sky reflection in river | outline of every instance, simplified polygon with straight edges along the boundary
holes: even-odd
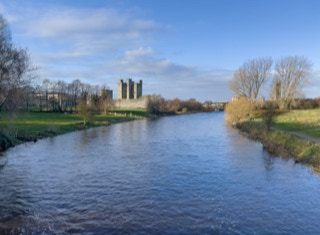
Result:
[[[77,132],[53,138],[42,140],[37,143],[18,146],[7,153],[8,163],[0,172],[0,232],[12,233],[85,234],[216,234],[253,234],[284,234],[314,234],[320,232],[316,218],[320,218],[319,204],[320,182],[319,176],[313,173],[306,167],[281,158],[271,156],[262,149],[261,145],[239,136],[236,131],[224,125],[223,113],[209,113],[131,122]]]

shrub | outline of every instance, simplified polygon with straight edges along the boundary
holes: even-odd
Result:
[[[150,114],[155,115],[159,115],[161,112],[164,101],[164,99],[159,95],[151,95],[153,96],[149,96],[147,107],[147,112]]]
[[[319,107],[318,101],[315,99],[299,99],[295,100],[295,106],[294,104],[293,108],[298,109],[314,109]]]
[[[265,105],[265,109],[262,113],[262,118],[266,125],[268,130],[270,130],[271,126],[273,123],[277,113],[276,114],[276,109],[277,107],[276,103],[272,102],[267,102]]]
[[[243,120],[246,120],[250,118],[250,116],[254,110],[254,106],[251,100],[250,100],[245,97],[241,97],[239,98],[233,99],[232,101],[227,104],[225,109],[226,115],[226,121],[230,124],[234,126],[236,125]]]

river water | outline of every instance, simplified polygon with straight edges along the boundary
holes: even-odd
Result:
[[[160,118],[155,120],[141,120],[81,131],[18,146],[8,151],[2,161],[8,163],[0,169],[0,234],[320,234],[320,177],[307,167],[279,157],[271,156],[263,150],[261,144],[248,140],[240,135],[233,129],[225,125],[223,113],[203,113],[198,114]]]

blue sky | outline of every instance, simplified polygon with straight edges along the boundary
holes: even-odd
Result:
[[[53,81],[62,80],[69,82],[75,79],[95,85],[106,84],[116,93],[117,80],[131,78],[135,80],[142,79],[144,83],[143,94],[160,94],[166,98],[197,99],[201,101],[210,100],[229,100],[232,95],[227,85],[235,72],[246,60],[269,56],[275,60],[287,56],[301,55],[307,57],[313,65],[310,84],[303,90],[308,98],[320,97],[320,13],[320,1],[314,0],[170,0],[55,0],[40,1],[36,0],[16,0],[6,1],[0,0],[0,13],[8,20],[14,43],[29,50],[33,64],[38,67],[39,79],[46,78]],[[269,90],[264,90],[265,95]]]

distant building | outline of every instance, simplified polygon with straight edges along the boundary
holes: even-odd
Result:
[[[105,89],[101,89],[100,92],[100,97],[105,98],[113,99],[113,90]]]
[[[129,79],[125,82],[124,83],[122,79],[118,81],[118,99],[122,100],[123,99],[137,99],[141,97],[142,95],[142,80],[140,80],[136,83],[131,80],[133,79]]]
[[[142,96],[142,80],[140,80],[136,83],[131,80],[133,79],[128,79],[125,83],[123,80],[119,80],[118,85],[118,93],[117,98],[115,101],[115,107],[118,108],[141,109],[146,109],[148,104],[149,99],[148,96]]]
[[[281,98],[281,81],[277,80],[274,84],[274,88],[272,93],[271,96],[271,100],[276,101],[278,102]]]

